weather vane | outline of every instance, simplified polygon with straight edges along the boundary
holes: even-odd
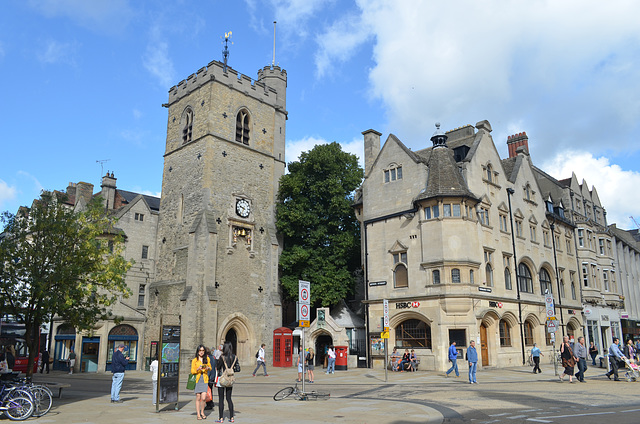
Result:
[[[229,54],[228,45],[228,43],[232,35],[232,31],[228,31],[230,32],[225,33],[224,39],[224,43],[223,58],[224,63],[223,72],[227,73],[227,62]],[[233,44],[233,42],[230,43]]]

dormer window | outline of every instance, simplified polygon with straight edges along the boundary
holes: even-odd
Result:
[[[388,169],[384,170],[384,182],[387,183],[394,181],[403,179],[403,177],[402,166],[395,165],[391,165]]]
[[[550,196],[546,201],[545,204],[546,204],[546,208],[549,213],[554,213],[554,209],[553,202]]]

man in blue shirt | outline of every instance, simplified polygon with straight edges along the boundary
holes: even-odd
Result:
[[[456,341],[452,341],[450,347],[448,351],[448,355],[449,361],[453,363],[452,364],[451,368],[447,371],[445,376],[448,377],[448,376],[451,372],[455,370],[456,376],[457,377],[459,377],[459,373],[457,365],[457,358]]]
[[[531,356],[534,363],[533,373],[537,373],[535,372],[541,373],[540,364],[540,355],[544,356],[541,351],[537,346],[537,343],[534,343],[533,347],[531,351]]]
[[[611,369],[608,373],[604,374],[610,379],[612,374],[614,375],[614,381],[621,381],[618,377],[618,369],[619,367],[618,362],[623,360],[624,356],[619,347],[619,339],[615,336],[612,343],[609,348],[609,358]]]
[[[112,377],[111,400],[112,403],[122,403],[122,400],[120,398],[120,392],[122,385],[124,377],[125,369],[128,364],[129,357],[124,358],[126,357],[122,354],[125,348],[124,344],[120,344],[113,354],[111,370],[113,374]]]
[[[477,384],[476,375],[477,368],[478,356],[475,346],[475,340],[470,340],[470,346],[467,350],[467,359],[469,366],[469,380],[470,384]]]

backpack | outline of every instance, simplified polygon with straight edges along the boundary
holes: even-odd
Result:
[[[218,383],[221,387],[232,387],[235,381],[235,374],[233,369],[237,360],[237,357],[235,357],[231,367],[227,367],[226,360],[225,358],[221,358],[223,359],[224,370],[219,378]]]
[[[255,357],[258,358],[259,358],[259,351],[257,351]]]

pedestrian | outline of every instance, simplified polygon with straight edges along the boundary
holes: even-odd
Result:
[[[157,398],[157,391],[158,369],[158,360],[157,353],[153,358],[153,360],[150,365],[150,369],[152,382],[152,393],[153,391],[152,404],[156,406]]]
[[[40,373],[44,373],[43,372],[46,366],[47,374],[49,373],[49,360],[50,356],[48,350],[45,349],[42,353],[41,356],[41,368]]]
[[[626,357],[628,358],[631,363],[635,363],[636,351],[633,342],[632,338],[628,339],[628,340],[623,352]]]
[[[574,369],[576,362],[576,358],[570,345],[568,336],[563,336],[563,342],[560,349],[561,354],[562,366],[564,367],[564,371],[559,377],[560,381],[562,382],[565,375],[568,375],[570,383],[574,382],[573,381]]]
[[[195,404],[197,419],[199,420],[206,419],[206,415],[204,414],[204,410],[208,389],[208,377],[211,367],[206,347],[201,344],[196,350],[195,355],[191,363],[191,374],[196,374],[196,385],[194,391],[196,398]]]
[[[584,374],[587,369],[587,346],[586,348],[584,337],[580,336],[578,339],[578,343],[575,346],[574,354],[578,361],[577,363],[578,367],[578,373],[575,374],[576,378],[581,382],[585,382],[584,378]]]
[[[126,347],[121,343],[116,349],[113,355],[111,367],[112,375],[111,400],[112,403],[122,403],[120,396],[120,392],[123,382],[126,367],[128,364],[129,356],[124,356],[123,352]],[[75,355],[73,360],[75,363]]]
[[[470,346],[467,350],[466,354],[469,367],[469,384],[477,384],[476,373],[477,373],[477,369],[478,355],[475,346],[475,340],[470,340]]]
[[[208,386],[211,391],[212,395],[211,399],[206,403],[205,410],[213,410],[214,408],[213,394],[217,376],[217,358],[215,357],[215,353],[216,347],[212,347],[209,353],[209,358],[211,369],[208,376]]]
[[[624,356],[619,347],[619,340],[617,337],[613,337],[613,343],[609,347],[609,353],[610,371],[605,374],[610,380],[612,375],[614,375],[614,381],[620,381],[618,375],[619,361],[623,360]]]
[[[418,360],[417,356],[414,349],[413,350],[412,348],[410,357],[411,363],[412,371],[416,371],[417,370]]]
[[[266,368],[265,355],[265,349],[264,349],[266,345],[263,343],[258,351],[256,355],[257,361],[257,365],[252,374],[254,378],[255,377],[257,372],[261,365],[263,368],[264,376],[267,377],[268,375]]]
[[[219,359],[222,353],[223,346],[221,343],[216,350],[215,349],[214,356],[216,360]]]
[[[391,370],[394,371],[398,371],[398,365],[400,360],[400,356],[398,352],[397,351],[397,347],[394,347],[392,352],[391,355]]]
[[[298,369],[298,377],[297,382],[301,382],[303,377],[303,372],[304,364],[302,352],[302,348],[300,346],[298,349],[297,367]]]
[[[70,350],[69,357],[68,355],[69,363],[69,374],[73,374],[74,369],[75,365],[76,358],[76,354],[73,347],[71,347]]]
[[[589,351],[589,355],[591,356],[592,360],[592,366],[596,366],[596,364],[595,360],[598,354],[598,350],[593,341],[590,342]]]
[[[217,388],[218,386],[219,408],[219,419],[214,422],[220,423],[224,422],[224,402],[225,396],[230,413],[229,420],[232,424],[234,421],[234,406],[232,400],[232,392],[233,388],[232,386],[226,387],[221,386],[218,379]],[[233,347],[230,341],[226,341],[223,346],[220,358],[217,362],[216,368],[219,376],[220,374],[221,376],[225,369],[229,368],[230,369],[234,367],[234,364],[237,359],[233,352]]]
[[[336,354],[334,345],[330,345],[327,352],[328,358],[327,374],[334,374],[335,370]]]
[[[313,348],[309,348],[307,354],[305,358],[306,362],[309,383],[314,383],[314,361],[315,357],[314,350]]]
[[[635,345],[636,354],[640,354],[640,338],[638,338]],[[638,357],[638,363],[640,363],[640,357]]]
[[[455,370],[456,377],[459,377],[459,372],[457,364],[457,355],[456,342],[452,341],[449,348],[448,353],[448,358],[449,362],[453,362],[451,368],[447,371],[445,376],[448,377],[451,372]]]
[[[399,368],[400,368],[400,372],[404,372],[405,366],[407,363],[409,366],[409,371],[411,368],[411,363],[410,354],[408,349],[405,349],[405,351],[402,357]]]
[[[15,350],[13,346],[14,345],[7,345],[5,348],[5,359],[7,363],[9,369],[13,369],[15,366]]]
[[[531,350],[531,357],[534,363],[533,373],[537,373],[535,372],[541,373],[540,364],[540,355],[544,356],[540,349],[537,347],[537,343],[534,343],[533,347]]]

